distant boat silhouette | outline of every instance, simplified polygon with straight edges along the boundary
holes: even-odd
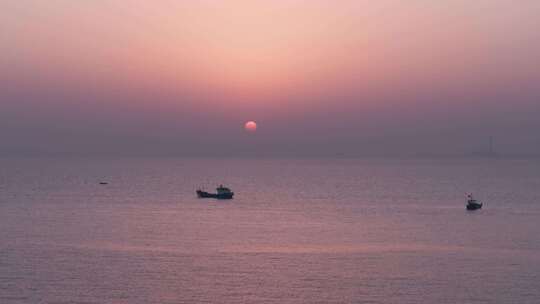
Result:
[[[472,194],[469,194],[468,197],[468,199],[466,207],[467,210],[477,210],[482,208],[483,204],[484,203],[480,203],[475,199],[473,198]]]
[[[101,182],[98,184],[103,185],[108,185],[108,182]]]
[[[234,192],[233,192],[228,188],[221,185],[217,188],[216,189],[217,193],[210,193],[205,191],[199,188],[196,192],[198,197],[201,198],[206,198],[227,199],[232,199],[234,195]]]

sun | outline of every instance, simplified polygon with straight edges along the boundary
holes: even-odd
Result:
[[[257,129],[257,123],[254,121],[249,121],[245,123],[244,128],[247,132],[254,133]]]

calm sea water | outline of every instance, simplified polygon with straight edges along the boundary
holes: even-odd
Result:
[[[0,303],[378,303],[540,303],[540,160],[386,160],[378,159],[348,160],[132,159],[6,159],[0,159]],[[195,189],[202,184],[211,189],[220,182],[229,186],[238,194],[233,201],[200,200],[195,197]],[[465,192],[472,192],[485,203],[483,211],[465,212]]]

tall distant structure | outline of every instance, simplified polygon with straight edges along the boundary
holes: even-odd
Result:
[[[483,156],[488,157],[496,157],[497,155],[494,148],[494,140],[493,136],[489,136],[488,149]]]
[[[481,157],[496,157],[499,155],[495,152],[494,145],[494,138],[493,136],[489,136],[488,139],[488,146],[486,150],[486,148],[482,148],[480,151],[472,153],[472,156]]]

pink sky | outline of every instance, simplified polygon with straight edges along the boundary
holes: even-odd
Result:
[[[535,122],[539,109],[540,2],[533,0],[512,1],[494,0],[324,1],[255,1],[140,1],[4,0],[0,6],[0,85],[1,111],[5,117],[2,135],[11,137],[4,149],[78,150],[88,148],[64,133],[80,132],[107,151],[108,142],[95,126],[107,126],[113,143],[124,137],[127,146],[147,141],[164,145],[162,149],[182,150],[182,141],[196,147],[200,135],[218,142],[227,136],[236,146],[250,147],[241,130],[245,121],[258,120],[260,127],[256,140],[265,142],[265,149],[280,149],[305,140],[306,145],[317,146],[320,134],[331,141],[337,150],[386,150],[386,145],[371,149],[359,143],[388,141],[407,143],[401,148],[409,153],[427,151],[437,137],[437,131],[452,134],[454,152],[466,150],[473,140],[496,133],[514,140],[502,140],[510,148],[518,138],[532,151],[540,141],[530,128],[540,126]],[[201,144],[202,149],[213,149],[211,145]],[[351,140],[359,141],[358,145],[350,145]]]

